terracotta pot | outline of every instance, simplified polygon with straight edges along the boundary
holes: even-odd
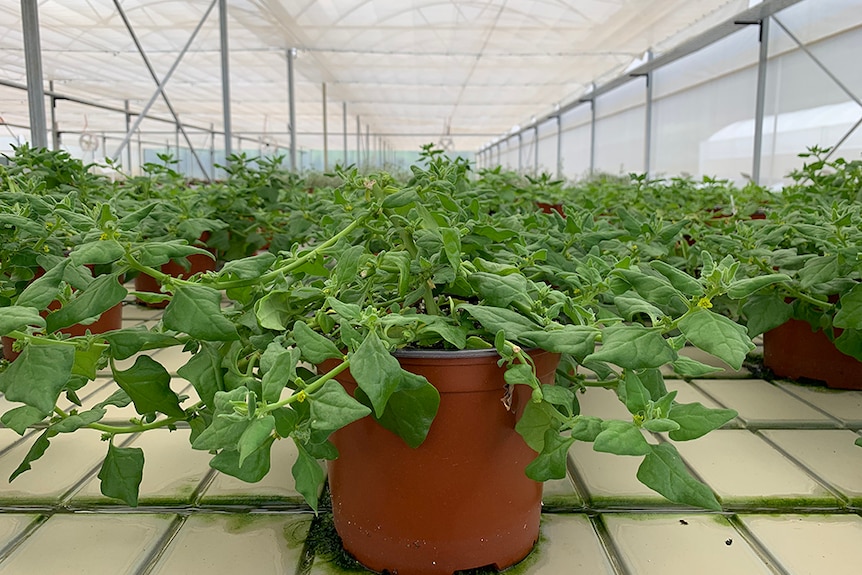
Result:
[[[196,273],[200,273],[216,270],[216,262],[208,256],[201,254],[193,254],[187,257],[191,267],[188,271],[179,264],[173,261],[170,261],[160,267],[160,271],[173,277],[188,277]],[[153,293],[160,293],[160,285],[156,280],[145,274],[141,273],[134,280],[135,291]],[[153,308],[162,309],[168,305],[168,300],[152,303],[147,303],[137,299],[137,303]]]
[[[775,375],[792,379],[805,378],[822,381],[830,388],[862,390],[862,362],[839,351],[822,330],[813,331],[809,323],[801,320],[791,319],[780,326],[764,334],[764,365],[773,371]],[[842,330],[836,329],[836,338]]]
[[[543,213],[550,213],[555,212],[559,213],[563,217],[565,217],[563,205],[556,203],[537,202],[536,203],[537,207],[541,209]]]
[[[122,328],[122,315],[123,303],[121,302],[103,313],[97,321],[87,325],[77,324],[58,330],[62,333],[72,336],[80,336],[85,335],[87,331],[93,334],[98,334]],[[14,339],[3,336],[2,341],[3,352],[4,356],[7,360],[12,361],[18,357],[19,353],[12,350]],[[60,303],[55,301],[49,305],[49,309],[54,310],[60,307]],[[42,313],[43,317],[48,313]]]
[[[398,437],[367,417],[333,433],[332,440],[341,455],[329,464],[329,477],[335,526],[347,551],[372,570],[402,575],[449,575],[455,571],[492,565],[501,570],[527,557],[538,538],[541,509],[542,484],[525,477],[525,467],[536,455],[513,428],[532,392],[527,386],[516,385],[510,411],[503,404],[505,385],[496,350],[449,352],[420,351],[395,354],[404,369],[425,376],[441,392],[440,408],[424,444],[413,450]],[[551,384],[560,356],[540,351],[533,355],[541,381]],[[338,379],[351,394],[357,389],[354,381],[346,371]]]

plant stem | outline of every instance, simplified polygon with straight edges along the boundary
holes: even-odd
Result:
[[[262,408],[265,413],[268,413],[292,403],[305,401],[306,397],[320,388],[326,383],[342,372],[349,368],[350,360],[345,356],[340,364],[300,391],[290,396],[275,403],[269,404]]]

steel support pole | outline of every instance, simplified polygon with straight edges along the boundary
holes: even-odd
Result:
[[[324,171],[328,171],[328,136],[327,113],[327,95],[326,84],[325,81],[322,85],[322,101],[323,123],[323,159]]]
[[[28,102],[31,139],[32,146],[38,148],[48,148],[44,95],[44,84],[42,68],[40,34],[38,12],[38,0],[21,0],[21,10]]]
[[[124,102],[124,107],[125,131],[127,135],[130,132],[132,123],[130,109],[130,103],[127,98]],[[132,154],[131,145],[127,143],[126,150],[126,163],[125,168],[127,173],[131,174],[132,166]]]
[[[214,180],[216,176],[215,169],[215,128],[213,122],[210,125],[210,146],[209,150],[210,162],[209,161],[210,169],[210,177]]]
[[[343,121],[343,164],[345,168],[348,164],[348,143],[347,110],[347,103],[343,101],[342,105]]]
[[[227,0],[218,0],[219,6],[220,59],[223,117],[225,162],[229,163],[228,159],[232,154],[232,121],[230,87],[229,53],[228,11]]]
[[[557,132],[556,169],[556,173],[557,179],[562,179],[563,166],[562,149],[562,136],[561,119],[561,115],[556,116]]]
[[[361,168],[361,123],[360,116],[357,115],[356,120],[356,164],[357,168]]]
[[[645,106],[644,161],[644,172],[648,178],[651,171],[652,125],[653,99],[653,71],[648,71],[645,76]],[[647,51],[647,62],[651,61],[653,57],[652,51]]]
[[[753,152],[752,180],[755,184],[759,184],[761,180],[762,146],[763,142],[763,124],[765,109],[766,86],[768,62],[769,37],[769,17],[760,21],[759,56],[757,74]]]
[[[60,135],[57,122],[56,111],[57,99],[54,93],[54,85],[53,80],[49,80],[49,89],[50,95],[49,99],[50,103],[51,138],[52,142],[52,150],[56,151],[60,149]]]
[[[370,167],[371,158],[370,153],[370,125],[366,123],[365,142],[365,159],[364,163],[366,167]]]
[[[287,50],[288,99],[289,111],[290,150],[290,164],[291,170],[296,171],[297,167],[296,157],[297,153],[296,138],[295,101],[294,70],[294,65],[295,49],[292,48]]]
[[[595,171],[596,145],[596,104],[595,99],[590,100],[591,113],[590,130],[591,130],[590,137],[590,157],[589,172],[592,176]]]
[[[534,127],[534,175],[538,175],[539,171],[539,134],[538,123]]]
[[[519,174],[523,171],[522,149],[522,145],[523,141],[522,132],[518,132],[517,136],[518,142],[518,161],[517,165]]]

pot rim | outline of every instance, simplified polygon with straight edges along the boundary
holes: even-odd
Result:
[[[500,355],[495,348],[489,348],[487,349],[442,350],[434,349],[399,349],[392,352],[392,356],[407,358],[426,358],[435,359],[458,358],[483,358]],[[528,353],[540,353],[546,351],[539,348],[530,348],[523,350]]]

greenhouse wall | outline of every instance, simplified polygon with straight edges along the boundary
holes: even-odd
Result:
[[[862,77],[857,66],[842,64],[856,60],[862,40],[862,14],[856,0],[804,0],[768,18],[766,58],[759,174],[754,165],[761,26],[748,25],[694,52],[650,70],[648,75],[633,76],[620,86],[592,97],[590,91],[561,112],[552,113],[537,121],[540,135],[540,164],[522,163],[521,171],[550,173],[576,180],[592,173],[647,173],[656,177],[678,175],[719,177],[741,183],[759,176],[759,183],[770,186],[789,182],[788,174],[803,165],[799,154],[814,146],[835,149],[833,153],[849,159],[858,159],[862,150]],[[518,129],[487,144],[478,154],[482,165],[493,165],[501,149],[505,166],[518,170]],[[523,129],[522,148],[529,142],[535,125],[527,125]],[[557,136],[557,115],[562,129]]]

